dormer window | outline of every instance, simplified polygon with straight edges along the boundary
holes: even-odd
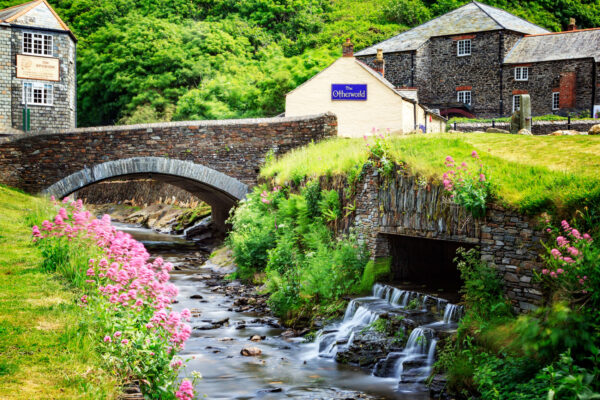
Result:
[[[527,67],[515,67],[515,73],[514,77],[516,81],[527,81],[528,79],[528,72],[529,68]]]
[[[458,40],[457,43],[457,56],[466,56],[471,55],[471,39],[466,39],[464,40]]]
[[[23,35],[23,53],[26,54],[46,56],[53,56],[53,36],[44,34],[25,32]]]

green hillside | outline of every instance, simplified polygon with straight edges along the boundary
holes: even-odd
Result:
[[[174,120],[271,116],[283,112],[283,95],[326,66],[339,55],[341,42],[346,37],[351,37],[358,50],[464,4],[462,0],[121,0],[49,0],[78,37],[78,111],[80,126]],[[582,28],[600,26],[600,0],[546,0],[536,1],[493,0],[485,2],[505,9],[551,30],[560,30],[567,25],[569,17],[575,17]],[[2,8],[23,2],[23,0],[0,1]]]

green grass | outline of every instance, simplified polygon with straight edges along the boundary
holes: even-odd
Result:
[[[79,329],[81,311],[76,302],[79,292],[60,275],[43,272],[41,267],[42,259],[39,249],[32,244],[28,215],[33,212],[39,216],[45,212],[43,200],[27,195],[0,185],[0,399],[75,399],[86,398],[109,399],[117,397],[117,388],[115,380],[99,368],[100,362],[84,329]]]
[[[590,136],[523,136],[499,134],[432,134],[395,137],[391,139],[391,152],[395,161],[405,163],[411,171],[434,182],[440,182],[442,174],[446,171],[443,160],[449,155],[459,162],[471,162],[471,151],[476,150],[489,170],[489,176],[495,185],[499,201],[531,214],[547,211],[570,212],[579,207],[587,206],[600,209],[600,137]],[[363,139],[351,139],[335,138],[295,150],[274,161],[267,163],[260,173],[265,177],[272,178],[279,184],[324,175],[347,174],[355,165],[362,165],[367,159],[368,153]]]

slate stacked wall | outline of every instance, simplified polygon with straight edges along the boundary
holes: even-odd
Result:
[[[76,83],[75,44],[67,33],[60,33],[53,31],[43,31],[17,28],[13,27],[11,37],[12,80],[11,85],[12,99],[12,123],[14,128],[23,130],[23,119],[22,114],[24,106],[23,101],[23,82],[36,82],[33,80],[17,78],[16,55],[23,54],[23,32],[38,32],[53,35],[53,56],[60,59],[60,82],[38,81],[53,85],[53,105],[29,105],[30,113],[30,123],[31,131],[48,131],[73,128],[76,126],[76,106],[75,102],[76,94]]]
[[[11,111],[11,96],[10,92],[12,64],[11,51],[11,31],[9,27],[2,26],[0,29],[0,89],[0,115],[0,127],[12,128]]]
[[[219,171],[251,186],[255,184],[259,170],[268,152],[272,151],[275,155],[284,153],[296,147],[337,135],[337,120],[335,115],[329,114],[300,117],[213,121],[194,121],[138,125],[83,128],[63,131],[58,133],[43,133],[20,135],[16,138],[0,139],[0,182],[33,193],[39,192],[67,176],[93,166],[109,161],[138,157],[160,157],[191,161]]]
[[[540,241],[542,233],[536,229],[536,222],[514,211],[497,206],[491,206],[484,219],[473,219],[469,213],[460,207],[453,204],[443,195],[443,188],[428,184],[420,185],[415,178],[401,174],[388,184],[383,184],[377,174],[370,169],[358,188],[355,217],[353,221],[360,239],[366,243],[373,257],[386,257],[390,255],[390,243],[387,235],[401,235],[429,239],[437,239],[464,243],[479,246],[482,260],[494,266],[504,282],[506,294],[511,300],[515,311],[522,312],[530,310],[542,301],[542,293],[533,278],[533,271],[542,265],[538,257],[541,248]]]
[[[398,52],[396,53],[385,53],[384,56],[385,68],[384,77],[396,87],[414,87],[413,64],[414,52]],[[376,67],[373,61],[375,60],[375,56],[367,56],[363,57],[357,57],[357,59],[364,62],[370,67],[375,69]]]

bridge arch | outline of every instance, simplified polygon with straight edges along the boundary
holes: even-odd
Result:
[[[118,177],[147,177],[177,186],[195,195],[212,207],[213,220],[218,229],[225,230],[225,221],[231,208],[248,193],[248,186],[238,180],[218,171],[197,163],[175,159],[158,157],[134,157],[101,163],[78,171],[67,176],[43,190],[42,193],[60,198],[67,196],[78,190],[90,185]]]

